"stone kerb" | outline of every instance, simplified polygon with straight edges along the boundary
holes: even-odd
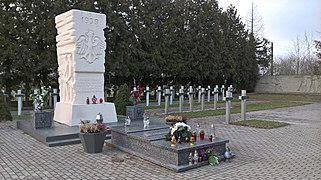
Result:
[[[99,103],[99,99],[104,100],[104,90],[105,54],[106,44],[103,30],[106,26],[106,15],[102,14],[78,10],[74,10],[74,9],[59,15],[55,19],[58,35],[56,36],[57,46],[58,66],[60,97],[60,101],[56,106],[54,120],[71,126],[80,124],[80,120],[86,120],[95,121],[95,114],[102,113],[104,118],[104,122],[117,122],[115,108],[113,103]],[[90,103],[86,105],[86,98],[92,99],[94,95],[98,100],[95,105],[95,101],[90,101]]]

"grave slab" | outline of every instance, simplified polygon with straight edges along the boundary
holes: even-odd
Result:
[[[195,150],[199,150],[214,149],[217,153],[222,154],[226,151],[226,145],[229,141],[225,139],[221,138],[215,138],[212,143],[208,140],[197,141],[195,146],[190,146],[189,143],[184,143],[178,144],[173,147],[169,141],[165,141],[165,134],[169,132],[169,127],[163,123],[159,123],[151,121],[151,124],[149,128],[143,130],[143,122],[136,122],[129,126],[117,126],[111,127],[111,143],[116,147],[124,151],[135,155],[159,165],[171,170],[178,172],[180,172],[199,167],[208,164],[208,161],[199,162],[198,164],[189,165],[188,157],[190,153],[194,153]]]

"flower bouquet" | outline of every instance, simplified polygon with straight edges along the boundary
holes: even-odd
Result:
[[[190,126],[189,126],[183,122],[178,122],[174,124],[170,127],[170,129],[169,133],[165,135],[165,139],[167,140],[171,140],[173,136],[175,137],[176,141],[180,143],[181,142],[186,141],[184,142],[189,142],[189,140],[192,134],[190,131],[191,130]]]
[[[35,95],[33,103],[34,105],[34,110],[36,111],[40,111],[44,109],[45,109],[46,106],[49,100],[49,93],[48,93],[51,87],[49,86],[48,88],[44,86],[42,86],[41,89],[41,94],[39,94]]]
[[[106,128],[105,124],[101,123],[94,124],[92,123],[84,123],[86,124],[81,124],[80,127],[80,133],[96,133],[105,132],[107,128]]]
[[[132,91],[131,95],[129,100],[134,103],[132,104],[134,105],[138,105],[141,101],[140,97],[141,93],[141,91],[139,91],[135,90],[137,91]]]
[[[169,125],[174,125],[174,124],[179,122],[186,123],[187,119],[185,116],[181,115],[170,115],[165,118],[165,123]]]

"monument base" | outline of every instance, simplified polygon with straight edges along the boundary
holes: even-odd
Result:
[[[89,120],[93,123],[95,123],[97,114],[100,113],[103,115],[103,121],[104,123],[108,123],[117,122],[117,117],[115,108],[114,103],[91,104],[81,105],[83,104],[73,104],[57,102],[56,107],[54,115],[54,120],[61,123],[71,126],[77,126],[80,124],[81,120]]]

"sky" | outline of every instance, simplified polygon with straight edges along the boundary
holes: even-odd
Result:
[[[305,32],[310,40],[321,40],[321,0],[253,0],[254,6],[257,5],[258,12],[261,17],[263,22],[264,32],[264,36],[268,39],[273,42],[274,48],[274,57],[280,57],[288,55],[293,49],[293,43],[297,38],[304,39]],[[228,5],[233,4],[236,8],[244,23],[251,8],[252,0],[218,0],[220,6],[225,10]]]

